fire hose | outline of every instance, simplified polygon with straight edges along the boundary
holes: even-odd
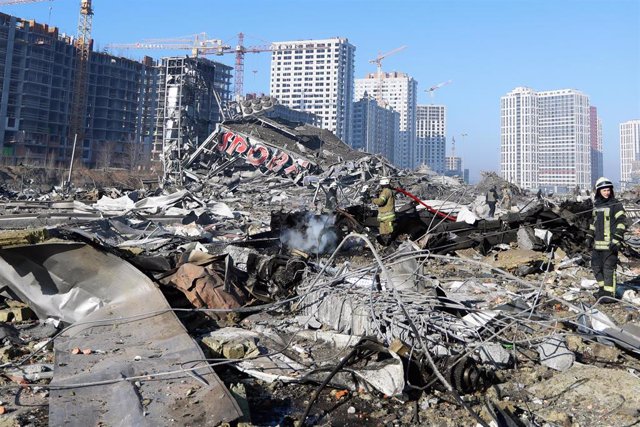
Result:
[[[436,215],[451,221],[457,221],[457,216],[448,214],[441,212],[441,211],[430,206],[425,203],[416,196],[401,188],[393,188],[393,190],[409,197],[426,208],[430,212]]]

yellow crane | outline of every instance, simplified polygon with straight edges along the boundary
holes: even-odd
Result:
[[[383,54],[381,52],[376,58],[369,60],[369,63],[376,64],[377,68],[376,76],[378,80],[377,84],[376,99],[380,105],[382,105],[383,99],[382,95],[384,75],[382,71],[382,60],[403,50],[408,46],[404,45]]]
[[[75,141],[78,140],[82,143],[84,139],[86,110],[88,93],[88,77],[91,53],[93,41],[91,37],[93,14],[92,4],[91,0],[81,0],[77,37],[75,44],[77,54],[76,69],[74,85],[69,134],[74,138],[74,146],[73,150],[75,151]]]

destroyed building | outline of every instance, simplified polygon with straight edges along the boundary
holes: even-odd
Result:
[[[158,66],[158,105],[152,155],[154,161],[181,155],[180,150],[189,144],[199,144],[212,132],[216,124],[222,121],[220,114],[220,106],[230,101],[230,93],[231,67],[202,58],[178,57],[166,57]]]
[[[0,416],[18,423],[92,425],[164,425],[173,423],[205,425],[443,425],[630,425],[640,422],[640,387],[638,361],[640,354],[640,289],[637,283],[640,227],[631,223],[622,256],[618,297],[613,305],[592,296],[597,286],[588,266],[589,251],[583,245],[593,206],[590,198],[539,198],[489,172],[476,187],[425,169],[414,171],[397,169],[383,157],[352,149],[332,133],[304,123],[267,114],[278,100],[262,96],[249,115],[241,102],[223,110],[224,119],[205,139],[184,138],[179,155],[167,160],[162,188],[76,187],[73,192],[22,187],[7,178],[2,194],[0,267],[3,362]],[[390,245],[379,239],[377,210],[371,203],[382,177],[390,178],[396,201],[396,220]],[[496,218],[488,218],[484,193],[492,186],[511,188],[514,206],[498,205]],[[624,199],[630,213],[636,200]],[[615,383],[615,393],[602,393]]]

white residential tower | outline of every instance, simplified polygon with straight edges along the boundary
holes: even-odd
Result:
[[[501,98],[501,175],[507,180],[527,189],[535,190],[539,188],[546,192],[570,193],[578,186],[583,189],[591,188],[590,104],[588,96],[576,90],[570,89],[536,92],[531,89],[519,87]]]
[[[278,99],[281,104],[293,109],[312,112],[322,118],[322,127],[331,131],[346,143],[350,143],[353,94],[354,86],[354,63],[355,47],[345,38],[333,38],[321,40],[308,40],[277,42],[273,43],[270,77],[270,94]]]
[[[446,107],[443,105],[417,105],[415,164],[417,168],[422,165],[426,165],[432,170],[440,174],[444,174],[446,167],[445,163],[446,149]]]
[[[640,120],[632,120],[619,124],[620,138],[620,167],[621,185],[624,190],[630,183],[639,183],[640,179]]]

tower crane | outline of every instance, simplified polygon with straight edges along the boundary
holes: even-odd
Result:
[[[369,60],[369,63],[376,64],[377,68],[376,77],[377,75],[378,81],[376,99],[380,105],[383,101],[382,97],[382,93],[384,76],[382,72],[382,60],[403,50],[408,46],[404,45],[383,54],[379,54],[376,58]]]
[[[193,56],[199,56],[203,54],[222,54],[223,49],[228,49],[229,46],[224,45],[222,41],[218,39],[212,39],[208,37],[206,33],[202,32],[194,35],[177,38],[153,39],[147,39],[141,42],[120,44],[108,44],[106,47],[110,49],[160,49],[191,50]]]
[[[244,78],[244,58],[246,53],[253,53],[270,52],[274,49],[273,45],[251,46],[244,46],[244,33],[240,32],[237,36],[238,40],[238,44],[233,48],[224,48],[221,54],[235,53],[234,94],[238,97],[242,96],[244,92],[243,86]]]
[[[235,96],[242,96],[244,92],[243,88],[244,74],[244,58],[246,53],[251,53],[270,52],[274,50],[273,46],[244,46],[244,33],[237,34],[238,42],[235,47],[223,44],[221,40],[207,38],[205,32],[190,38],[172,39],[152,39],[137,43],[119,44],[109,44],[106,48],[115,49],[153,49],[176,50],[191,50],[194,56],[205,55],[216,55],[235,54],[235,61],[234,92]]]
[[[425,90],[425,91],[429,93],[432,99],[433,99],[435,91],[443,87],[452,83],[452,80],[448,80],[448,81],[437,84]]]
[[[77,56],[71,113],[69,131],[69,135],[82,143],[84,139],[85,127],[85,121],[88,90],[88,77],[91,53],[93,42],[91,38],[92,22],[94,13],[91,0],[81,0],[77,34],[75,44]],[[73,149],[75,150],[75,140]]]

